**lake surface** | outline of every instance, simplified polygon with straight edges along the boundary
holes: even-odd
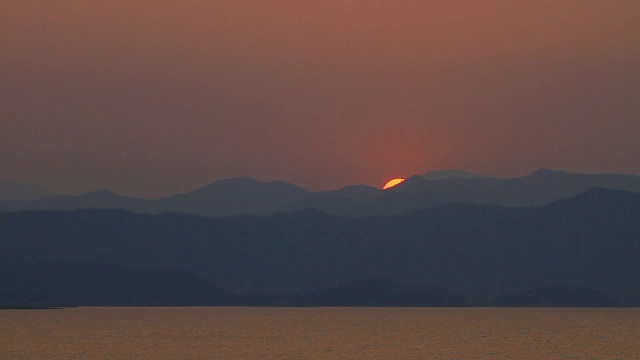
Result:
[[[55,310],[0,310],[0,358],[5,359],[368,359],[640,359],[640,309],[510,308],[293,308],[193,307],[189,308],[82,308]]]

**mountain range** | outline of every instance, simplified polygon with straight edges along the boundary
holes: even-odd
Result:
[[[263,215],[241,215],[214,218],[167,212],[154,215],[104,209],[65,211],[44,211],[0,212],[0,264],[78,263],[106,264],[145,269],[185,269],[220,288],[236,294],[274,294],[269,298],[308,304],[357,303],[369,295],[383,299],[384,291],[403,295],[407,303],[416,303],[416,296],[450,300],[450,304],[476,305],[577,304],[570,299],[586,299],[586,304],[640,305],[640,194],[603,188],[592,188],[571,197],[536,206],[508,207],[496,204],[450,203],[394,215],[354,216],[335,215],[315,209],[307,209]],[[595,178],[546,171],[510,181],[516,184],[529,184],[537,179],[546,179],[548,184],[565,184],[564,180],[578,178],[585,184]],[[373,197],[375,201],[418,193],[429,180],[409,179],[407,185]],[[285,184],[277,184],[286,193],[298,191]],[[450,179],[449,183],[487,180],[480,178],[467,180]],[[366,188],[354,188],[358,192],[371,197]],[[613,177],[617,181],[636,179]],[[270,197],[258,197],[269,204]],[[265,188],[256,188],[257,195]]]
[[[640,192],[640,177],[633,175],[601,174],[579,174],[542,169],[526,176],[508,179],[480,176],[457,170],[440,171],[411,176],[399,185],[385,191],[367,185],[355,185],[336,190],[312,192],[293,184],[282,182],[261,182],[246,177],[222,180],[193,191],[158,199],[144,199],[119,195],[105,189],[78,196],[62,195],[47,196],[36,199],[8,200],[0,201],[0,210],[9,211],[29,210],[121,209],[139,213],[156,214],[168,211],[211,217],[218,217],[245,214],[262,215],[314,208],[330,214],[352,216],[395,215],[449,203],[492,204],[515,207],[536,206],[572,196],[594,187]]]
[[[58,196],[59,194],[51,190],[36,184],[20,182],[8,180],[0,180],[0,201],[24,201],[35,200],[46,197]]]

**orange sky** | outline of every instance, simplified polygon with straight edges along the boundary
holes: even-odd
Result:
[[[105,187],[130,195],[157,196],[192,189],[223,177],[248,176],[263,180],[287,180],[312,189],[329,189],[359,182],[379,186],[390,178],[448,167],[504,176],[522,175],[543,166],[581,172],[619,172],[640,174],[640,24],[640,1],[470,1],[157,1],[24,1],[2,0],[0,8],[0,178],[39,182],[61,191],[77,193]]]

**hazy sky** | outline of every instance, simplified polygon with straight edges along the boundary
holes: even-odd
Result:
[[[534,0],[502,1],[260,0],[122,0],[96,1],[0,0],[0,178],[37,182],[63,192],[79,193],[107,187],[123,194],[154,197],[193,189],[221,178],[247,176],[262,180],[286,180],[317,191],[358,183],[380,186],[390,178],[450,167],[499,176],[520,176],[541,167],[591,173],[605,172],[640,173],[640,0]]]

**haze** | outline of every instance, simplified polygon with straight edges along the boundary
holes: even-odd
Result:
[[[192,1],[1,1],[0,10],[0,178],[42,183],[59,191],[77,193],[108,187],[124,194],[155,197],[192,189],[220,178],[248,176],[261,180],[286,180],[316,191],[359,183],[381,186],[386,180],[446,167],[500,176],[520,175],[542,167],[589,173],[608,172],[640,174],[640,1],[376,1]]]

